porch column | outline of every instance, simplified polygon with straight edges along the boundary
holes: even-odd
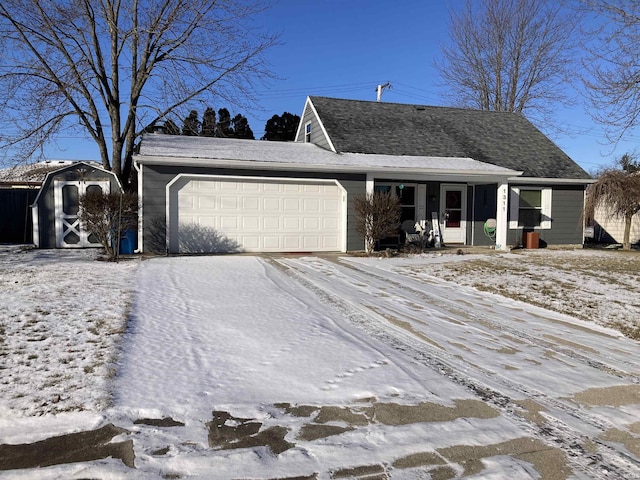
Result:
[[[496,228],[496,250],[508,250],[507,241],[508,223],[507,219],[508,205],[508,183],[504,182],[498,184],[497,195]]]
[[[374,193],[374,189],[375,179],[372,173],[367,173],[366,180],[366,194],[370,194]]]

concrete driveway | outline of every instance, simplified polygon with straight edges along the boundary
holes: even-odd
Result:
[[[383,260],[325,257],[286,257],[222,256],[155,259],[143,262],[139,270],[136,299],[114,384],[114,406],[105,413],[105,421],[116,425],[113,442],[127,449],[118,459],[86,461],[71,473],[91,477],[129,478],[135,468],[136,478],[367,478],[640,478],[640,400],[638,344],[614,332],[545,310],[434,279],[427,268],[392,268]]]

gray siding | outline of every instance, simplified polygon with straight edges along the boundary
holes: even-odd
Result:
[[[484,225],[487,219],[496,217],[497,205],[497,184],[490,184],[488,185],[475,185],[475,188],[470,188],[471,191],[475,190],[475,195],[470,192],[469,198],[473,198],[474,204],[469,208],[472,233],[469,233],[473,236],[468,237],[468,243],[478,246],[488,246],[495,245],[495,240],[490,239],[484,232]]]
[[[365,191],[365,176],[352,174],[338,175],[327,173],[310,172],[272,171],[187,167],[159,166],[142,165],[143,205],[143,247],[145,252],[162,253],[166,252],[166,186],[177,174],[247,176],[327,179],[337,179],[347,192],[347,250],[361,250],[365,247],[363,238],[356,232],[352,204],[354,196]]]
[[[548,245],[570,245],[583,244],[583,233],[581,219],[582,212],[584,204],[584,185],[574,186],[569,186],[553,186],[552,194],[551,213],[551,229],[536,229],[535,231],[539,233],[541,247]],[[519,245],[522,243],[523,229],[510,229],[508,233],[508,243],[512,245]]]
[[[50,173],[41,187],[41,191],[37,200],[38,212],[39,248],[56,248],[55,219],[55,203],[54,184],[55,180],[72,181],[77,181],[83,179],[89,181],[97,180],[100,181],[109,180],[111,191],[115,192],[119,191],[120,187],[115,176],[109,172],[102,170],[95,169],[85,164],[78,164],[71,167],[66,167],[59,171]],[[81,174],[77,170],[83,167],[86,171]]]
[[[311,108],[307,108],[303,113],[303,117],[301,119],[299,134],[295,140],[297,142],[305,142],[305,131],[307,123],[311,122],[311,143],[327,150],[331,150],[329,142],[321,127],[318,119],[313,112]]]

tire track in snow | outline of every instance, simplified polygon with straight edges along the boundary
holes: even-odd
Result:
[[[342,311],[348,319],[372,336],[435,370],[442,375],[467,388],[483,400],[493,405],[510,418],[515,418],[553,446],[560,446],[566,453],[573,467],[587,474],[592,478],[614,478],[640,478],[640,466],[636,460],[618,449],[602,441],[595,439],[600,448],[599,453],[588,453],[580,445],[589,437],[570,425],[576,421],[588,424],[590,428],[602,432],[614,426],[607,420],[590,414],[561,400],[552,398],[542,392],[525,387],[491,371],[459,358],[420,339],[405,329],[390,324],[388,319],[366,306],[347,300],[349,289],[365,289],[373,299],[381,292],[385,295],[406,299],[406,290],[419,295],[441,313],[448,316],[450,309],[460,310],[460,306],[455,302],[413,287],[403,282],[397,282],[383,276],[378,272],[365,271],[351,264],[346,266],[339,262],[316,258],[303,260],[291,259],[274,259],[273,262],[288,267],[287,272],[325,301]],[[507,394],[503,394],[489,384],[497,384],[508,392],[517,393],[556,413],[546,424],[539,425],[526,418],[522,412],[523,408]],[[473,323],[483,319],[532,345],[538,345],[540,340],[529,335],[516,328],[507,328],[501,323],[475,314],[470,316]],[[555,347],[559,354],[571,356],[591,368],[602,369],[601,364],[569,350],[547,342],[549,348]],[[631,375],[625,372],[618,372],[619,376],[634,379]],[[561,420],[557,414],[568,416],[567,421]],[[610,367],[606,367],[606,373],[611,374]],[[395,314],[406,315],[396,309]]]

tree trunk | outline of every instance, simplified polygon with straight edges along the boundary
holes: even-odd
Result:
[[[625,225],[623,239],[623,250],[629,250],[631,249],[630,244],[630,234],[633,215],[627,214],[625,216]]]

